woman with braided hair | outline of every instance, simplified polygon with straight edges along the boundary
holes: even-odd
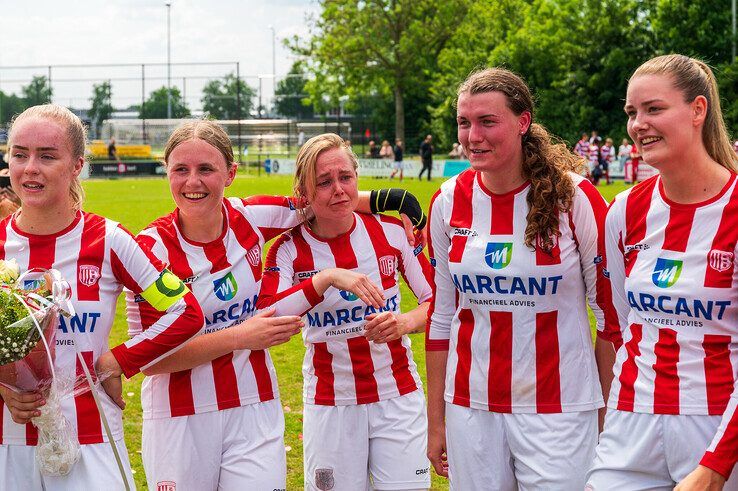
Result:
[[[426,334],[428,389],[428,456],[438,474],[449,477],[452,489],[533,489],[564,490],[581,489],[597,443],[598,411],[603,405],[602,385],[607,388],[613,357],[597,356],[592,345],[587,308],[589,304],[597,318],[598,332],[604,332],[606,319],[611,318],[608,285],[603,270],[601,235],[607,204],[588,180],[578,174],[580,162],[562,143],[554,143],[545,128],[533,122],[533,98],[523,79],[506,69],[490,68],[472,74],[459,88],[457,110],[458,138],[473,167],[444,183],[433,198],[429,215],[429,247],[435,287]]]

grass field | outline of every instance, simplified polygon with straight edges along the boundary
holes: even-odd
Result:
[[[163,179],[132,179],[124,180],[87,181],[83,184],[87,195],[85,209],[120,222],[136,234],[154,219],[172,210],[174,205],[169,193],[167,182]],[[287,344],[271,349],[271,354],[277,369],[282,403],[284,407],[286,424],[285,439],[288,468],[287,490],[302,490],[302,445],[301,438],[302,386],[301,365],[304,349],[300,337],[295,337]],[[124,414],[125,437],[138,489],[147,489],[141,458],[141,429],[142,417],[140,397],[141,374],[124,383],[124,396],[128,404]],[[291,186],[291,176],[253,178],[240,175],[226,192],[227,196],[247,196],[257,194],[289,194]],[[432,195],[441,183],[440,179],[429,182],[406,179],[402,182],[366,178],[359,181],[360,189],[367,190],[391,185],[406,188],[416,195],[426,211]],[[120,299],[111,337],[111,347],[127,339],[124,306]],[[425,360],[422,334],[412,335],[414,355],[422,378],[425,379]],[[608,201],[627,186],[619,182],[608,186],[600,186],[600,190]],[[410,308],[414,301],[406,286],[402,285],[403,310]],[[449,489],[445,480],[434,475],[432,489]]]

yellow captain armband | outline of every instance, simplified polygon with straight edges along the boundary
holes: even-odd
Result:
[[[139,295],[158,311],[165,311],[186,295],[189,291],[188,287],[176,276],[165,268],[157,280]]]

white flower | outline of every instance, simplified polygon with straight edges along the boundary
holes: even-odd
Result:
[[[17,279],[19,275],[19,267],[14,258],[9,260],[0,260],[0,284],[13,284]]]

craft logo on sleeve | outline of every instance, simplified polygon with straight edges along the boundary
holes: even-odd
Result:
[[[315,484],[318,489],[322,491],[328,491],[333,489],[335,484],[335,480],[333,474],[333,469],[324,468],[320,468],[315,470]]]
[[[246,257],[249,263],[254,267],[258,267],[261,261],[261,248],[257,245],[249,250],[246,254]]]
[[[668,288],[674,285],[679,278],[681,271],[682,271],[683,261],[662,258],[658,258],[652,275],[653,284],[661,288]]]
[[[718,250],[711,250],[708,255],[708,263],[709,267],[719,272],[723,272],[733,268],[734,253]]]
[[[78,269],[78,278],[81,284],[89,287],[95,284],[99,280],[101,276],[99,267],[92,265],[80,265]]]
[[[176,491],[176,482],[172,481],[158,481],[157,484],[156,491]]]
[[[381,275],[386,277],[391,276],[395,273],[397,262],[396,256],[392,255],[387,255],[380,258],[378,262]]]
[[[214,285],[214,292],[219,299],[223,301],[227,301],[234,298],[238,290],[238,285],[231,271],[222,278],[213,281]]]
[[[493,269],[502,269],[509,265],[512,255],[513,243],[503,243],[491,242],[487,244],[485,256],[486,263]]]

